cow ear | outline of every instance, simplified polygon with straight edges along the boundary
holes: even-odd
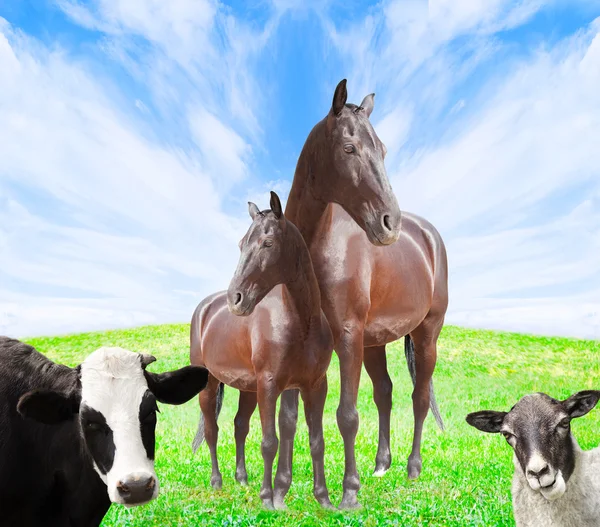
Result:
[[[142,366],[143,369],[146,369],[147,366],[157,360],[153,355],[147,354],[142,353],[141,355],[140,353],[140,359]]]
[[[148,385],[148,389],[152,392],[158,401],[167,404],[177,405],[185,403],[204,389],[208,381],[208,370],[202,367],[194,366],[187,366],[177,370],[158,374],[146,371],[144,373]]]
[[[68,395],[60,392],[43,390],[34,390],[23,395],[19,400],[17,406],[17,410],[21,416],[46,424],[58,424],[62,422],[70,420],[79,413],[79,409],[81,397],[79,392]]]

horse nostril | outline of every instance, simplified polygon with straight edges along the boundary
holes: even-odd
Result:
[[[382,221],[383,225],[387,230],[391,231],[392,229],[390,222],[390,216],[386,214],[385,216],[384,214]]]
[[[235,305],[239,305],[240,304],[242,300],[242,296],[241,293],[237,293],[235,303]]]

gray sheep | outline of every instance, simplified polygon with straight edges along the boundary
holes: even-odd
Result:
[[[492,433],[502,433],[515,452],[513,458],[515,469],[512,486],[513,509],[517,527],[600,527],[600,448],[583,452],[571,432],[570,425],[571,419],[585,415],[596,406],[600,397],[600,391],[580,391],[562,402],[542,393],[524,396],[509,412],[493,411],[481,411],[469,414],[466,419],[469,424],[482,431]]]

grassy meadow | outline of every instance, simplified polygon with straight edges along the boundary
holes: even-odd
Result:
[[[235,457],[233,422],[239,393],[226,387],[224,407],[219,420],[220,429],[219,452],[224,489],[215,493],[210,486],[210,458],[205,443],[194,457],[190,446],[198,424],[199,408],[196,399],[180,407],[162,405],[157,428],[156,468],[162,491],[156,502],[134,509],[113,505],[102,526],[206,526],[241,527],[257,525],[416,526],[513,526],[510,486],[513,469],[510,448],[500,435],[484,434],[468,426],[464,419],[468,412],[483,409],[507,410],[524,394],[542,390],[555,398],[565,398],[575,391],[600,387],[600,342],[543,337],[446,327],[439,341],[437,369],[434,376],[437,399],[448,430],[439,432],[431,415],[426,420],[423,444],[423,471],[419,481],[406,480],[406,459],[410,450],[413,424],[410,382],[401,341],[388,346],[388,363],[394,386],[392,422],[392,469],[382,478],[371,477],[377,446],[377,411],[372,399],[371,381],[363,370],[359,398],[360,427],[357,439],[357,459],[362,485],[359,497],[364,508],[350,513],[321,511],[312,495],[312,474],[307,431],[301,410],[294,459],[294,481],[287,498],[288,512],[263,511],[259,497],[262,469],[260,421],[255,411],[247,444],[247,461],[250,485],[242,488],[234,479]],[[188,325],[166,325],[61,337],[28,339],[29,343],[56,361],[74,366],[101,345],[114,345],[154,354],[159,360],[148,368],[156,372],[188,365]],[[336,425],[335,413],[339,396],[339,371],[335,354],[329,374],[329,394],[325,411],[326,473],[332,501],[336,506],[340,502],[343,471],[343,444]],[[583,449],[588,449],[600,444],[600,408],[574,422],[573,431]]]

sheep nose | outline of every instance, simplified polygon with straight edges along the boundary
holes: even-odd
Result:
[[[538,479],[549,473],[549,468],[548,464],[544,464],[541,468],[535,471],[530,469],[527,470],[527,474],[529,477],[533,477],[537,479]]]

